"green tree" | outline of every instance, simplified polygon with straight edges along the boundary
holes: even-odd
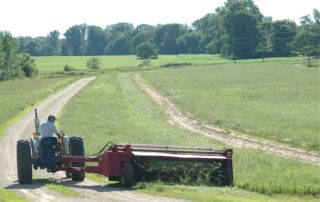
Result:
[[[86,53],[86,48],[87,30],[87,26],[86,24],[82,24],[80,25],[75,25],[69,28],[64,34],[65,38],[65,42],[64,47],[66,54],[71,55],[79,56],[80,55],[85,55]]]
[[[198,31],[192,31],[188,33],[179,37],[177,40],[177,44],[183,47],[183,52],[190,54],[195,54],[200,53],[200,47],[201,37],[201,33]]]
[[[295,22],[290,20],[279,20],[272,23],[272,48],[274,56],[286,57],[291,55],[293,54],[293,50],[292,43],[294,40],[297,30],[297,26]]]
[[[21,69],[26,77],[32,77],[37,74],[38,74],[38,69],[37,71],[36,66],[34,60],[35,59],[32,59],[30,54],[26,53],[22,53],[24,54],[20,54],[19,57],[18,64]]]
[[[12,36],[9,32],[0,32],[0,80],[4,80],[12,78],[19,76],[20,72],[19,66],[17,65],[18,51],[18,45],[16,40]]]
[[[162,55],[163,54],[176,54],[182,52],[183,52],[183,47],[181,46],[177,43],[177,39],[181,36],[187,33],[188,29],[189,28],[185,25],[179,24],[168,24],[164,25],[158,25],[155,31],[154,42],[156,47]]]
[[[203,17],[193,22],[192,25],[193,26],[195,30],[200,32],[200,36],[201,38],[199,42],[199,46],[200,52],[205,53],[220,53],[222,48],[223,42],[223,40],[221,40],[225,33],[224,32],[224,28],[222,22],[222,16],[216,13],[209,13]]]
[[[130,49],[129,40],[126,38],[125,34],[121,33],[117,33],[115,37],[114,35],[108,44],[108,45],[106,48],[106,53],[113,55],[125,55],[130,54]]]
[[[107,45],[107,36],[105,31],[101,28],[97,26],[88,26],[87,48],[87,49],[86,53],[89,55],[103,55],[105,50],[105,48]]]
[[[294,43],[294,45],[299,52],[303,55],[310,56],[319,56],[320,54],[320,13],[317,9],[313,9],[313,18],[309,15],[305,16],[301,18],[301,25],[298,29],[298,30]]]
[[[252,0],[228,0],[223,7],[217,9],[217,13],[222,16],[223,24],[224,31],[226,35],[225,40],[223,43],[222,51],[223,50],[222,54],[227,55],[233,55],[237,58],[245,58],[254,57],[259,44],[259,38],[261,38],[259,31],[259,27],[262,21],[263,17],[259,9]]]
[[[145,42],[141,43],[141,44],[137,46],[137,57],[141,58],[142,59],[150,59],[148,58],[154,59],[158,57],[158,54],[156,50],[153,45],[149,42]]]
[[[60,34],[59,31],[55,30],[53,31],[52,31],[47,35],[45,43],[46,53],[45,55],[60,55],[61,53],[61,46],[59,38]]]
[[[134,30],[134,26],[130,23],[126,23],[122,22],[123,23],[118,23],[110,25],[107,26],[105,30],[112,35],[119,33],[122,33],[126,35],[126,37],[128,37],[132,34]]]
[[[99,66],[101,62],[97,57],[91,57],[87,62],[86,64],[89,69],[96,70],[100,68],[100,66]]]
[[[130,39],[132,36],[134,32],[134,26],[130,23],[118,23],[116,24],[108,25],[105,30],[106,31],[109,43],[108,44],[105,51],[107,54],[118,55],[122,55],[131,54],[132,49],[130,46]]]
[[[134,33],[130,39],[130,46],[132,49],[131,53],[132,52],[136,53],[137,51],[137,46],[142,43],[144,42],[148,42],[152,43],[154,36],[155,27],[150,25],[142,24],[140,25],[139,25],[135,28]]]

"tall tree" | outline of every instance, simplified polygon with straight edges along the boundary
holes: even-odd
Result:
[[[16,40],[12,36],[9,32],[0,32],[0,80],[4,80],[8,79],[13,78],[19,75],[21,72],[18,65],[17,66],[18,52],[18,45]]]
[[[220,53],[221,51],[223,41],[222,38],[224,35],[224,28],[222,22],[222,16],[215,13],[209,13],[203,17],[193,22],[192,25],[193,26],[195,30],[200,32],[201,37],[199,46],[200,52],[207,53]]]
[[[128,36],[134,31],[134,27],[131,23],[127,23],[123,22],[122,23],[112,24],[113,25],[108,25],[105,30],[111,34],[111,35],[119,33],[122,33],[126,35],[127,36]]]
[[[302,54],[308,56],[320,56],[320,13],[317,9],[313,9],[313,16],[308,15],[301,18],[301,25],[298,29],[294,44],[298,51]]]
[[[157,49],[159,49],[160,53],[165,54],[176,54],[183,51],[183,47],[181,46],[177,43],[177,39],[181,36],[187,33],[188,28],[186,25],[178,24],[167,24],[165,25],[161,25],[157,26],[155,33],[154,39],[154,43],[155,43]]]
[[[222,15],[223,19],[223,24],[226,35],[228,40],[224,42],[223,54],[228,55],[234,54],[233,55],[238,58],[244,58],[253,57],[259,44],[258,38],[260,38],[259,31],[259,25],[262,21],[262,15],[259,9],[252,0],[228,0],[223,7],[217,9],[218,14]]]
[[[71,55],[75,55],[77,56],[81,55],[85,55],[87,34],[87,26],[86,24],[83,24],[79,25],[75,25],[69,28],[64,34],[64,35],[66,39],[65,46],[64,48],[67,49],[66,53]]]
[[[60,34],[59,31],[55,30],[49,33],[46,38],[46,55],[60,55],[61,53],[61,45],[59,39]]]
[[[108,38],[109,42],[108,46],[106,48],[106,53],[111,54],[121,54],[119,55],[131,54],[132,49],[130,46],[130,39],[134,31],[134,26],[130,23],[118,23],[116,24],[108,25],[105,30],[107,33]]]
[[[106,47],[106,52],[107,54],[116,55],[125,55],[130,54],[130,48],[128,39],[126,38],[125,34],[121,33],[116,33],[118,34],[114,35],[108,44],[107,49]]]
[[[202,36],[200,32],[198,31],[193,31],[191,30],[190,32],[181,36],[177,39],[177,44],[181,45],[183,48],[182,52],[190,54],[195,54],[200,53],[200,48],[201,36]]]
[[[132,52],[136,53],[137,49],[137,47],[141,44],[145,42],[149,42],[152,43],[154,36],[155,31],[155,27],[150,25],[142,24],[136,27],[132,36],[130,39],[130,46],[133,50]]]
[[[87,47],[87,54],[90,55],[103,55],[105,50],[105,48],[107,45],[107,37],[105,31],[101,28],[97,26],[88,26],[88,30]]]
[[[296,34],[297,30],[297,26],[295,22],[290,20],[279,20],[272,23],[272,47],[274,56],[279,56],[284,57],[292,55],[293,53],[292,43]]]

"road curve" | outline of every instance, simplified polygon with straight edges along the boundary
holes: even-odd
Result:
[[[134,81],[158,104],[163,107],[170,118],[170,123],[179,126],[188,130],[202,134],[206,136],[217,140],[230,146],[250,148],[256,149],[260,149],[272,154],[287,157],[291,157],[303,162],[318,165],[320,165],[320,154],[312,152],[306,151],[302,149],[295,148],[284,145],[272,143],[267,141],[257,140],[250,137],[241,136],[231,132],[224,131],[204,123],[192,117],[192,115],[184,111],[178,107],[166,97],[162,95],[156,90],[139,74],[134,74],[133,77]]]
[[[1,161],[0,168],[0,188],[4,188],[14,190],[32,201],[47,202],[66,201],[76,200],[80,202],[93,201],[157,201],[169,201],[180,201],[171,198],[159,197],[155,197],[148,195],[134,193],[123,189],[104,187],[98,183],[87,179],[83,182],[79,183],[75,183],[64,178],[64,172],[57,173],[53,175],[44,171],[33,171],[34,177],[35,178],[34,183],[26,185],[18,185],[17,180],[16,153],[16,142],[21,139],[29,139],[34,129],[34,111],[30,110],[23,118],[11,126],[4,132],[4,136],[0,141],[0,157]],[[95,79],[95,77],[87,77],[79,80],[71,84],[64,89],[56,93],[49,97],[36,107],[39,112],[39,116],[40,120],[45,120],[49,114],[57,115],[68,101],[77,93]],[[70,188],[79,193],[79,196],[74,197],[68,196],[64,196],[44,187],[44,180],[49,178],[53,178],[64,181]]]

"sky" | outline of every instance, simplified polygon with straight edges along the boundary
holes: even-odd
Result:
[[[121,22],[127,22],[131,23],[135,26],[144,23],[153,25],[171,23],[179,23],[191,25],[192,22],[202,17],[208,13],[213,13],[216,8],[224,5],[225,0],[108,0],[27,0],[3,0],[0,5],[0,31],[9,31],[14,36],[28,36],[35,37],[48,35],[50,31],[57,30],[62,34],[69,28],[74,25],[85,23],[89,25],[97,25],[104,29],[107,25]],[[320,9],[320,0],[254,0],[255,4],[260,8],[261,13],[265,16],[272,16],[273,20],[290,19],[299,24],[299,18],[305,15],[311,14],[314,8]]]

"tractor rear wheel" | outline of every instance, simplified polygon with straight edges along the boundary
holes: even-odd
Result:
[[[70,140],[69,144],[70,146],[70,150],[69,150],[71,155],[79,156],[83,156],[85,154],[84,149],[83,139],[80,137],[73,136],[75,137],[71,137]],[[80,171],[82,172],[72,172],[71,177],[73,181],[83,181],[85,178],[85,171]],[[84,168],[85,167],[85,163],[79,162],[75,162],[77,163],[72,163],[72,167],[80,167]]]
[[[122,176],[120,178],[120,183],[125,186],[132,186],[135,180],[134,169],[134,168],[131,163],[124,163],[122,169]]]
[[[19,184],[27,184],[32,183],[32,164],[31,151],[30,142],[26,140],[19,140],[17,143],[17,166],[18,178]]]

